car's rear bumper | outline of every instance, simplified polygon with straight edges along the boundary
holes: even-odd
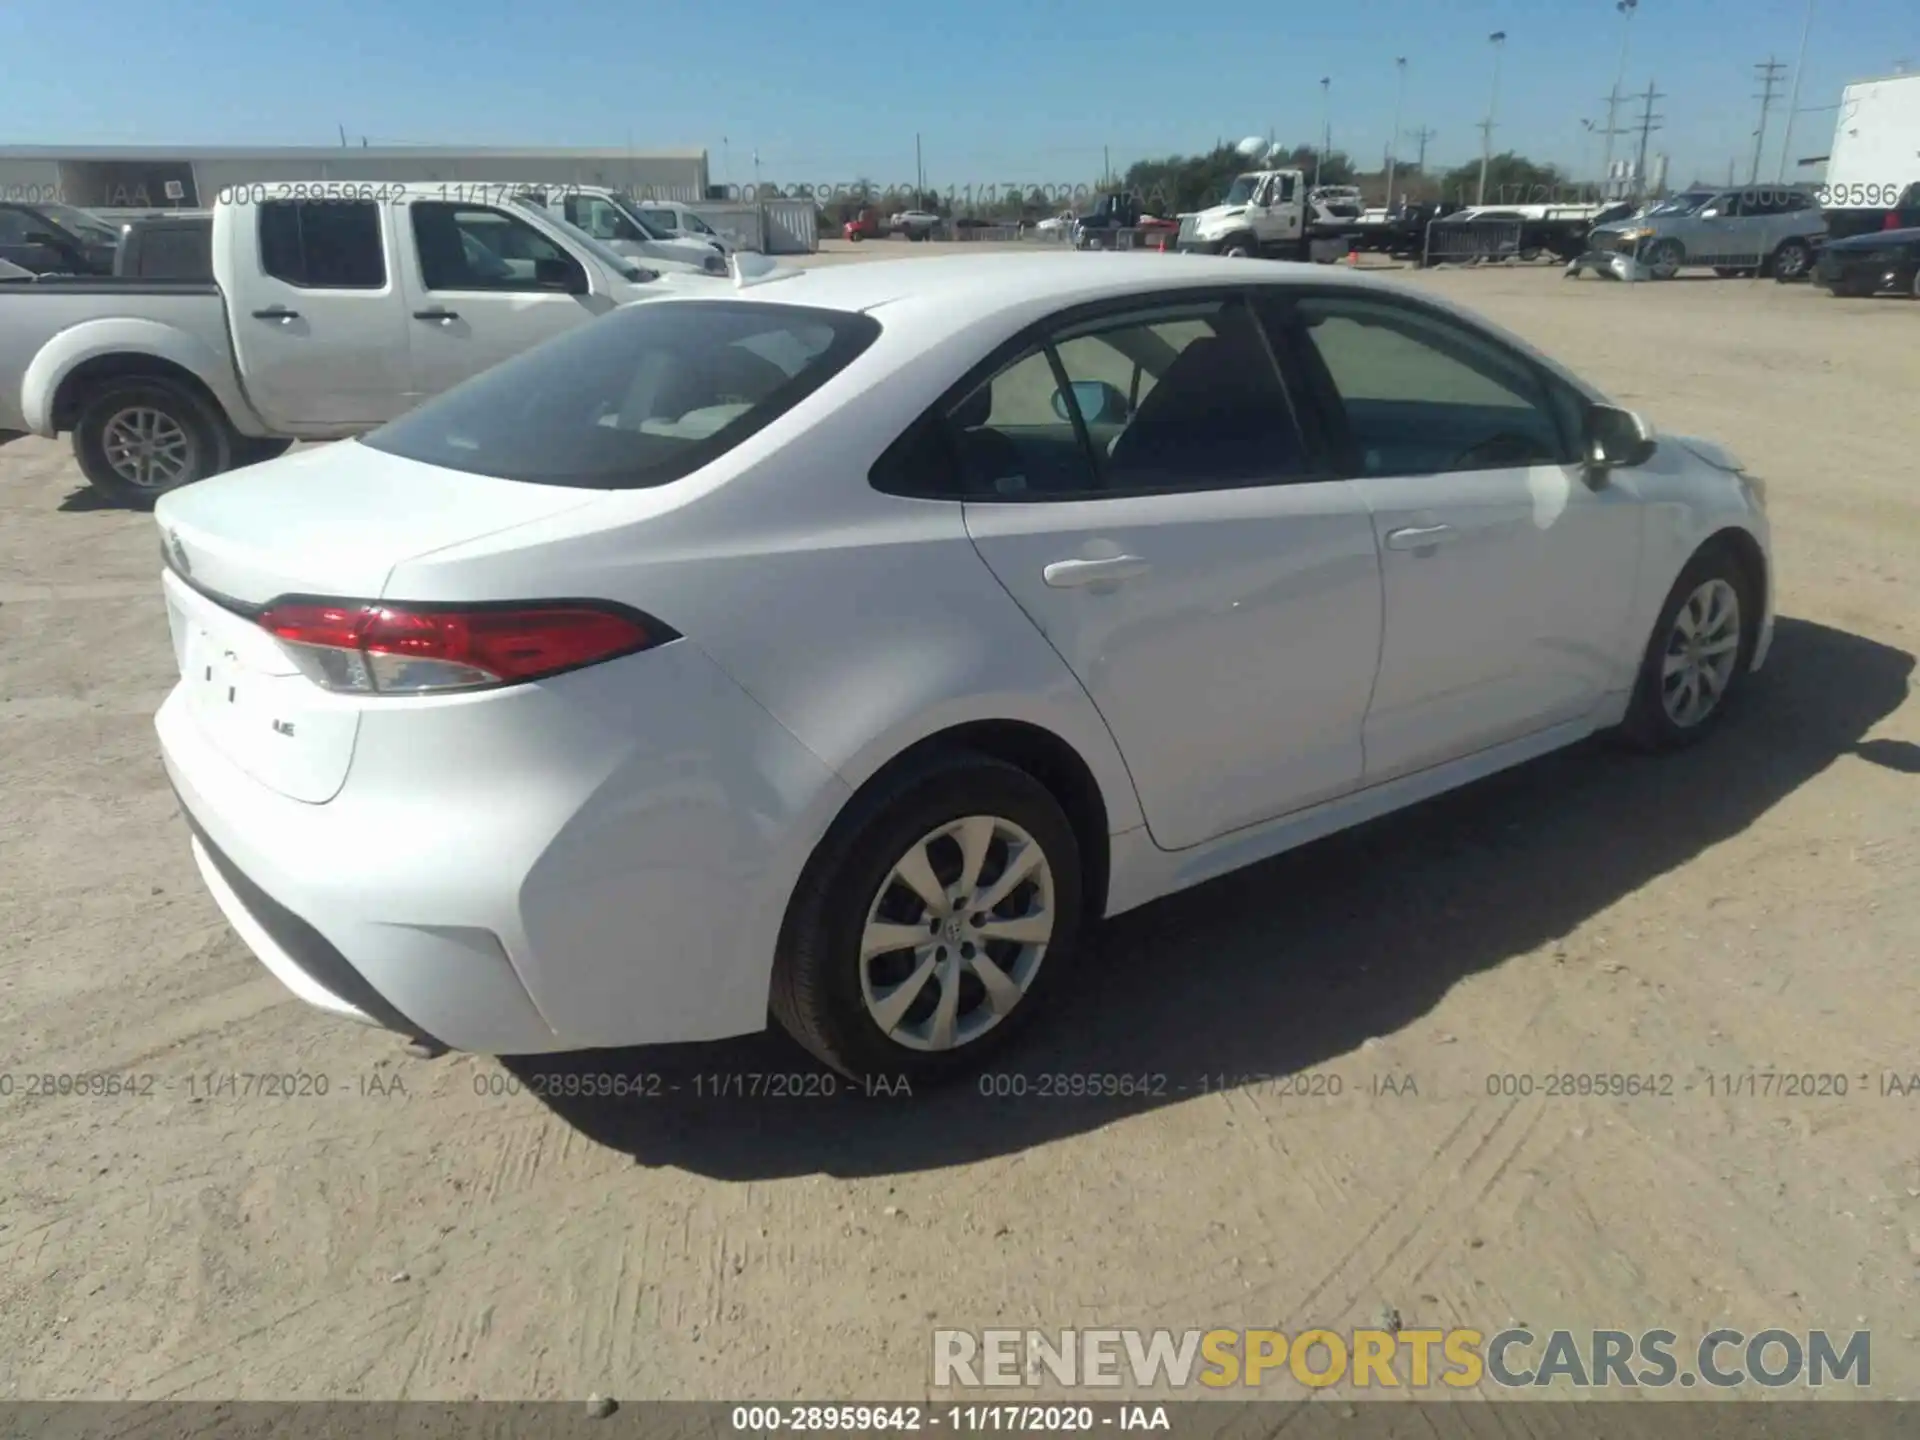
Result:
[[[508,1054],[722,1038],[763,1028],[774,945],[795,878],[845,794],[846,787],[688,641],[534,685],[441,701],[390,700],[363,718],[351,772],[339,795],[323,805],[291,800],[253,779],[216,750],[178,690],[156,716],[164,763],[194,832],[195,859],[218,906],[254,954],[299,997],[326,1010],[463,1050]]]

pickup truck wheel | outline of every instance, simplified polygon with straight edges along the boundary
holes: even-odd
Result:
[[[108,383],[85,403],[73,429],[73,450],[84,474],[93,487],[120,504],[145,508],[167,492],[229,468],[233,460],[232,439],[223,418],[185,387],[164,378],[132,378]]]

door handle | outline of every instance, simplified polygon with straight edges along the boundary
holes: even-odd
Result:
[[[413,318],[426,321],[449,321],[459,319],[458,313],[444,308],[435,308],[421,311],[413,312]]]
[[[1450,538],[1455,533],[1452,526],[1442,525],[1403,528],[1389,532],[1385,538],[1387,548],[1400,551],[1424,549],[1432,547]]]
[[[1043,581],[1054,588],[1071,588],[1095,583],[1120,581],[1144,574],[1150,569],[1149,562],[1137,556],[1123,555],[1117,557],[1094,559],[1070,559],[1050,563],[1043,569]]]
[[[256,310],[251,313],[253,318],[265,320],[290,320],[300,318],[299,312],[277,305],[264,309]]]

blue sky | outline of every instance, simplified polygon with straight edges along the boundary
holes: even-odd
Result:
[[[1404,126],[1431,126],[1430,167],[1475,158],[1493,72],[1488,33],[1506,30],[1495,145],[1594,173],[1601,151],[1580,120],[1601,121],[1618,62],[1623,23],[1611,0],[1349,0],[1318,5],[1255,0],[910,0],[904,4],[819,0],[556,0],[500,6],[439,0],[337,0],[295,7],[200,0],[90,0],[50,21],[44,6],[17,13],[7,30],[0,101],[0,143],[328,144],[343,124],[355,143],[706,146],[716,180],[751,181],[756,149],[762,178],[786,183],[911,182],[918,131],[931,184],[1076,183],[1098,178],[1105,146],[1115,165],[1257,133],[1310,141],[1320,129],[1320,77],[1328,76],[1334,145],[1370,159],[1381,155],[1393,123],[1396,55],[1408,56]],[[1673,155],[1673,181],[1722,176],[1735,155],[1744,177],[1757,110],[1755,62],[1796,57],[1806,0],[1643,0],[1632,23],[1627,88],[1659,82],[1665,126],[1652,145]],[[1832,107],[1846,81],[1920,65],[1920,0],[1817,0],[1800,106]],[[1824,154],[1836,118],[1830,107],[1796,119],[1795,154]],[[1787,77],[1770,131],[1763,176],[1777,169]]]

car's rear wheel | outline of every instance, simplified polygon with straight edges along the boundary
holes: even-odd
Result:
[[[1745,678],[1759,619],[1759,599],[1743,566],[1728,548],[1715,544],[1695,556],[1676,581],[1653,629],[1621,733],[1640,749],[1655,751],[1678,749],[1697,742],[1718,725]]]
[[[790,1035],[823,1062],[851,1077],[936,1083],[973,1069],[1031,1020],[1060,985],[1074,957],[1082,921],[1082,861],[1073,828],[1050,792],[1026,772],[986,756],[958,753],[921,763],[860,801],[803,876],[781,940],[771,997],[773,1015]]]
[[[1790,239],[1783,242],[1772,255],[1769,266],[1776,282],[1791,283],[1806,277],[1812,261],[1812,248],[1805,240]]]
[[[233,462],[233,437],[223,417],[185,386],[165,377],[135,377],[106,383],[85,402],[73,427],[73,448],[83,474],[95,489],[119,504],[142,508],[151,506],[160,495],[229,468]]]

